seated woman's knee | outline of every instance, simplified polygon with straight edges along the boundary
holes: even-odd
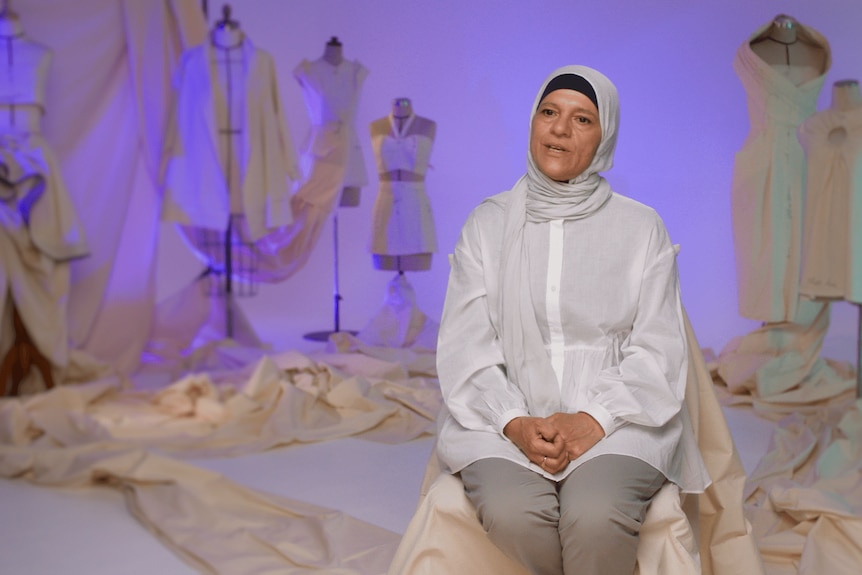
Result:
[[[517,537],[530,538],[536,532],[536,528],[544,525],[557,527],[559,519],[557,501],[549,500],[547,506],[537,505],[536,499],[523,496],[523,493],[511,492],[505,493],[501,492],[495,497],[490,497],[477,505],[477,513],[485,529],[489,534],[494,533],[508,537]]]
[[[594,540],[600,541],[614,534],[624,533],[628,535],[634,535],[639,532],[642,518],[633,517],[626,513],[617,503],[617,499],[596,494],[597,496],[583,497],[578,505],[563,511],[560,521],[560,531],[567,531],[576,536],[578,541]]]

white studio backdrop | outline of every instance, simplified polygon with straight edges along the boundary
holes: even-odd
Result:
[[[439,124],[427,182],[440,247],[430,271],[408,273],[420,306],[431,318],[440,318],[448,274],[447,258],[469,211],[485,197],[509,188],[525,170],[529,107],[542,80],[552,69],[572,62],[597,68],[615,81],[621,96],[621,124],[615,166],[607,175],[615,190],[655,207],[663,217],[674,242],[682,245],[679,260],[683,298],[701,345],[719,351],[732,337],[749,332],[757,324],[738,315],[731,224],[730,190],[734,156],[748,132],[745,93],[731,66],[737,49],[758,28],[782,12],[821,32],[830,42],[834,60],[821,95],[819,109],[829,106],[833,81],[862,77],[862,3],[858,0],[675,0],[586,2],[574,0],[497,1],[493,0],[232,0],[232,14],[256,46],[273,54],[289,130],[299,150],[309,124],[300,89],[291,72],[303,58],[317,59],[332,35],[342,40],[345,58],[358,60],[370,70],[360,99],[356,122],[370,179],[358,207],[338,208],[341,329],[361,329],[381,304],[393,272],[374,270],[367,248],[377,183],[367,125],[388,113],[394,97],[410,97],[416,113]],[[333,237],[330,223],[306,266],[283,284],[261,286],[258,295],[240,303],[264,340],[300,345],[302,333],[332,329]],[[202,268],[170,225],[161,224],[157,293],[162,299],[188,283]],[[834,304],[827,346],[845,360],[855,361],[857,311],[851,304]],[[221,18],[222,3],[209,2],[209,23]]]

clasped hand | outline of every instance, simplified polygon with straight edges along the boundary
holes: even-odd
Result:
[[[504,434],[524,452],[528,459],[550,473],[555,474],[564,469],[568,463],[583,454],[604,437],[604,431],[595,419],[583,412],[577,413],[555,413],[546,418],[534,417],[518,417],[510,421],[504,429]]]

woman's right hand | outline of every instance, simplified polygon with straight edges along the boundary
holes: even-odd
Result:
[[[529,460],[550,473],[554,474],[565,468],[569,462],[566,446],[562,437],[554,426],[544,418],[522,416],[514,418],[505,426],[503,433],[527,456]]]

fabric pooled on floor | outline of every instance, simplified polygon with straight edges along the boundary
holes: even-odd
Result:
[[[749,478],[746,487],[746,515],[750,519],[760,551],[768,568],[768,575],[801,574],[855,575],[862,564],[862,399],[848,406],[825,409],[815,414],[793,414],[779,421],[773,435],[769,450]]]
[[[363,575],[385,573],[399,539],[397,534],[332,510],[246,488],[216,473],[167,457],[119,443],[93,443],[67,448],[34,449],[4,445],[0,447],[0,475],[29,481],[44,486],[104,486],[119,489],[123,494],[130,512],[152,533],[184,560],[202,573],[248,575],[268,573],[301,574],[313,572]]]
[[[181,459],[188,458],[235,456],[295,444],[355,436],[386,443],[399,443],[433,432],[442,397],[433,373],[420,376],[406,364],[358,354],[329,353],[315,358],[294,351],[263,358],[241,370],[189,374],[163,389],[130,389],[119,377],[72,386],[61,386],[41,394],[0,400],[0,476],[48,486],[109,486],[121,490],[133,515],[184,560],[204,573],[234,574],[323,572],[363,575],[384,574],[398,545],[399,535],[338,512],[249,489]]]

